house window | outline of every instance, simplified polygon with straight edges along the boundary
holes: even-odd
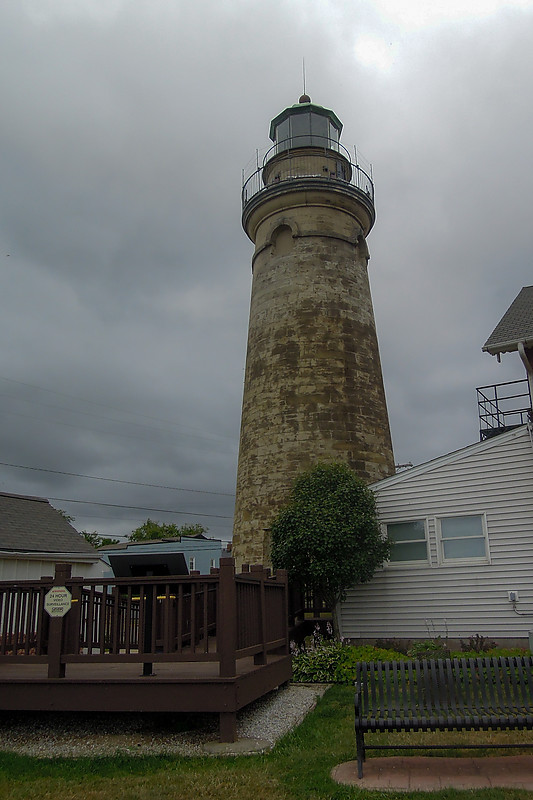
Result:
[[[211,558],[210,563],[210,567],[212,568],[216,568],[216,560],[215,558]]]
[[[189,572],[191,572],[195,570],[196,568],[195,561],[195,557],[191,556],[190,558],[189,556]]]
[[[387,533],[392,542],[392,546],[390,560],[391,563],[403,562],[427,562],[428,558],[427,551],[427,543],[425,523],[423,519],[411,521],[387,524]]]
[[[438,530],[440,545],[440,554],[442,562],[453,560],[488,560],[487,536],[485,521],[483,515],[470,515],[466,516],[446,517],[438,519]]]

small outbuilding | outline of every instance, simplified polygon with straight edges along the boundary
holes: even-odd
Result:
[[[99,553],[74,528],[59,510],[52,507],[47,499],[39,497],[0,493],[0,580],[16,580],[37,579],[43,576],[54,575],[56,563],[65,562],[72,564],[72,576],[97,577],[102,573]]]
[[[220,557],[225,555],[221,540],[208,538],[201,534],[193,536],[184,536],[134,542],[126,542],[99,548],[99,554],[104,563],[106,576],[129,577],[148,575],[185,575],[197,570],[202,574],[209,574],[211,567],[219,567]]]

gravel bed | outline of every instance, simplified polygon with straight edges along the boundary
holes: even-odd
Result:
[[[208,745],[218,740],[218,714],[203,714],[182,716],[139,713],[109,714],[90,713],[28,712],[21,713],[3,712],[0,716],[0,750],[41,758],[109,756],[120,753],[130,755],[165,754],[192,756],[204,755],[209,752]],[[321,685],[291,685],[272,692],[238,712],[237,731],[239,740],[261,740],[261,750],[273,746],[277,740],[301,722],[328,687]]]

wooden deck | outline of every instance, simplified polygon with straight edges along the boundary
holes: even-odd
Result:
[[[271,578],[265,570],[256,568],[236,576],[232,559],[224,559],[220,569],[208,576],[145,578],[105,580],[70,579],[69,570],[57,572],[54,581],[0,583],[0,710],[21,710],[171,712],[214,712],[220,715],[220,741],[235,741],[237,710],[291,679],[291,669],[287,625],[287,585],[284,573]],[[67,587],[77,602],[64,617],[50,618],[44,608],[44,598],[53,584]]]

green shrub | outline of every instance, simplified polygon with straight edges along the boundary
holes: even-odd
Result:
[[[516,648],[492,647],[492,648],[481,653],[475,650],[467,651],[455,651],[450,654],[450,657],[455,658],[468,658],[491,657],[523,657],[531,655],[531,651],[525,648]]]
[[[382,639],[376,639],[375,643],[375,647],[387,650],[392,650],[398,653],[407,654],[411,644],[410,640],[405,640],[390,638],[386,638]]]
[[[338,641],[322,639],[310,647],[298,649],[293,648],[293,681],[311,683],[317,682],[324,683],[331,683],[352,684],[355,680],[357,662],[364,661],[380,661],[407,660],[405,655],[392,650],[387,650],[370,645],[350,646]]]
[[[376,645],[365,644],[367,645],[354,645],[345,647],[346,655],[349,659],[355,663],[358,661],[390,661],[407,660],[405,655],[399,651],[388,648],[379,647]]]
[[[413,659],[423,660],[424,659],[444,659],[450,657],[450,652],[448,648],[447,643],[442,637],[439,636],[434,639],[432,639],[416,642],[413,644],[408,652],[408,656]]]
[[[293,681],[309,683],[335,683],[334,677],[337,666],[342,658],[345,647],[342,642],[331,640],[321,640],[317,645],[307,648],[297,649],[293,648],[292,653]]]
[[[388,650],[370,645],[363,645],[361,646],[352,646],[344,648],[344,653],[335,670],[334,679],[335,683],[348,684],[353,684],[356,679],[356,666],[358,662],[375,661],[404,661],[408,659],[406,655],[393,650]]]
[[[486,637],[479,634],[472,635],[467,641],[460,640],[461,650],[464,652],[484,653],[496,647],[496,643]]]
[[[320,632],[315,630],[314,634],[308,638],[302,647],[292,646],[293,681],[303,683],[322,683],[353,684],[356,678],[356,666],[358,662],[379,661],[405,661],[411,658],[418,659],[499,657],[525,656],[531,655],[530,651],[522,648],[509,648],[495,647],[483,652],[475,651],[449,651],[445,640],[440,637],[433,639],[414,643],[407,654],[391,649],[370,645],[351,646],[337,640],[324,638]]]

